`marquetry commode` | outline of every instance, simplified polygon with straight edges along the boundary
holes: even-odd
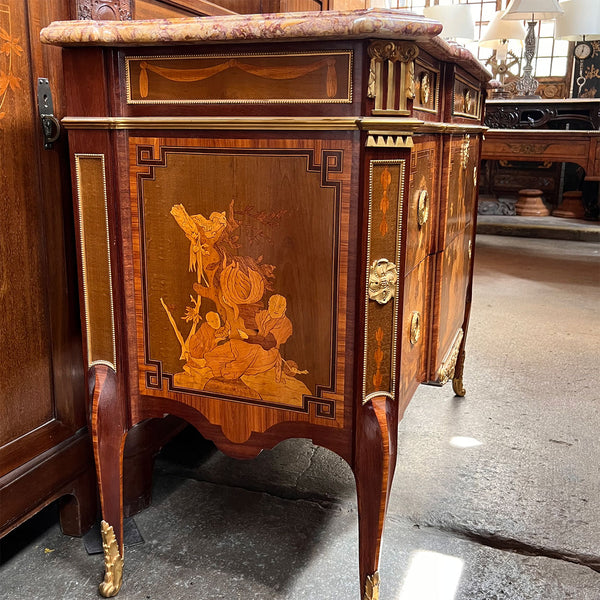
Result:
[[[455,392],[461,396],[465,336],[469,311],[483,92],[489,75],[466,50],[437,38],[441,25],[408,12],[376,10],[134,22],[57,22],[42,31],[43,42],[63,45],[69,115],[62,121],[69,133],[80,256],[81,298],[91,395],[91,424],[102,504],[106,575],[99,589],[105,597],[118,593],[122,574],[122,448],[126,433],[137,421],[170,413],[185,418],[228,455],[247,459],[289,437],[306,437],[344,457],[356,475],[359,515],[361,596],[366,600],[379,597],[378,559],[385,511],[396,459],[397,424],[418,384],[453,380]]]

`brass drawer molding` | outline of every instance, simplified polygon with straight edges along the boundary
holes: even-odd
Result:
[[[427,190],[422,190],[418,192],[417,209],[417,222],[420,229],[427,223],[429,216],[429,196]]]
[[[398,278],[398,273],[396,265],[384,257],[373,262],[370,268],[369,283],[369,299],[375,301],[380,304],[386,304],[395,297],[396,285]]]
[[[410,328],[410,341],[411,345],[415,345],[421,337],[421,316],[418,311],[414,311],[411,313]]]
[[[449,353],[443,362],[438,372],[438,381],[440,384],[444,384],[454,377],[455,370],[461,344],[464,334],[462,327],[457,333]]]

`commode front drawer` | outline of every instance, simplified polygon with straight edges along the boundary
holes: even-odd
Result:
[[[449,360],[453,351],[457,351],[462,339],[462,332],[472,250],[472,225],[470,224],[442,252],[436,255],[436,259],[433,310],[432,339],[429,371],[429,378],[432,382],[444,379],[442,371],[445,362]]]
[[[410,184],[408,196],[408,209],[406,233],[406,266],[405,273],[408,273],[428,255],[435,252],[435,233],[438,221],[439,205],[439,180],[440,144],[439,139],[432,136],[424,136],[415,142],[411,158]]]

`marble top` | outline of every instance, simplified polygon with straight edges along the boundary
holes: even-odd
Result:
[[[93,21],[87,20],[55,22],[41,30],[40,36],[43,43],[64,46],[141,46],[194,45],[210,43],[275,42],[363,39],[413,40],[421,43],[424,48],[438,58],[455,61],[483,81],[488,81],[492,76],[467,49],[458,45],[446,42],[437,36],[443,29],[439,22],[405,10],[391,9],[366,9],[350,11],[320,11],[274,14],[236,15],[227,16],[178,18],[138,21]]]
[[[40,32],[42,42],[61,46],[80,45],[108,46],[141,45],[187,44],[214,42],[282,41],[325,39],[358,39],[362,38],[409,39],[421,39],[432,38],[442,31],[441,23],[407,11],[378,9],[367,9],[354,11],[319,11],[296,13],[242,15],[207,17],[174,18],[140,21],[72,21],[54,22]]]

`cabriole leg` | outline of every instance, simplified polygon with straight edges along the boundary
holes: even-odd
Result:
[[[122,484],[123,452],[126,433],[122,416],[122,408],[118,401],[116,375],[112,369],[103,365],[98,365],[92,368],[90,383],[93,383],[92,400],[91,426],[103,518],[101,526],[105,566],[104,580],[99,586],[99,593],[105,597],[115,596],[121,587],[123,570],[123,488]]]
[[[362,407],[357,434],[355,473],[357,488],[359,527],[359,552],[360,576],[362,600],[377,600],[379,596],[379,574],[378,570],[380,550],[384,521],[395,467],[397,435],[392,407],[392,401],[380,395]]]

